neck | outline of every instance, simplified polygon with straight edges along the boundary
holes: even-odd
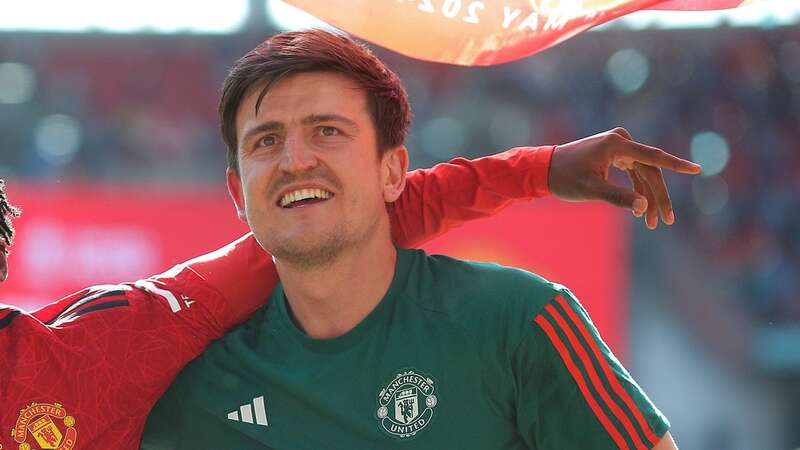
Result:
[[[317,339],[329,339],[345,334],[361,322],[380,302],[388,290],[394,276],[397,254],[386,229],[386,233],[376,232],[371,239],[344,250],[325,266],[312,268],[295,266],[276,259],[276,267],[285,292],[289,308],[298,326],[310,337]]]

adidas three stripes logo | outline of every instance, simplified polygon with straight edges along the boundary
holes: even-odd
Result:
[[[251,403],[241,405],[238,409],[228,413],[227,419],[234,421],[260,425],[266,427],[268,426],[268,422],[266,414],[264,396],[260,396],[253,399]]]

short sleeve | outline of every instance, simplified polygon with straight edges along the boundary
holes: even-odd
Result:
[[[530,446],[539,450],[602,449],[649,449],[655,446],[669,429],[669,422],[654,405],[603,341],[584,308],[568,290],[563,289],[533,318],[514,356],[514,367],[517,389],[517,418],[519,431]]]

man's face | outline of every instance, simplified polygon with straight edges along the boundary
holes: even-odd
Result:
[[[382,158],[378,157],[376,132],[367,108],[366,94],[354,81],[344,75],[328,72],[294,74],[275,83],[263,99],[258,112],[254,109],[262,86],[256,86],[244,97],[238,109],[236,125],[239,144],[238,152],[239,174],[228,171],[228,186],[241,217],[247,221],[260,244],[279,259],[308,266],[323,265],[345,249],[374,236],[383,219],[389,227],[384,202],[395,200],[385,187],[392,177],[392,168],[399,150],[407,163],[405,148],[395,149]]]

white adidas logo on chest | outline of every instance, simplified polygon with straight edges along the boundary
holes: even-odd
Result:
[[[269,426],[266,412],[264,396],[260,396],[255,398],[249,403],[241,405],[237,410],[232,411],[227,414],[227,419],[232,421],[241,422],[258,425],[266,427]]]

